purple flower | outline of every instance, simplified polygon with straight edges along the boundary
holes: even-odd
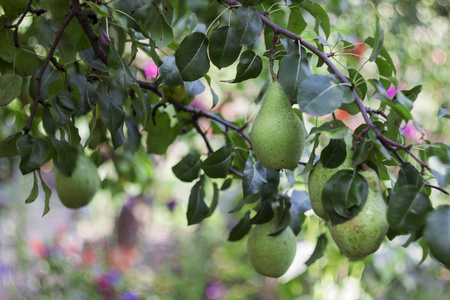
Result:
[[[224,296],[225,292],[226,292],[225,289],[226,289],[223,285],[219,283],[214,283],[216,284],[210,284],[207,289],[206,288],[205,294],[208,299],[217,299],[220,297]]]
[[[174,212],[173,211],[176,205],[177,204],[175,200],[172,200],[168,202],[167,201],[166,205],[170,212]]]
[[[121,295],[119,299],[120,300],[139,300],[139,298],[138,294],[135,293],[131,291],[127,291]]]

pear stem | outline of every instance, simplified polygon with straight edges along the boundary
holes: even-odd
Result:
[[[274,32],[274,38],[280,34],[300,43],[304,47],[309,50],[320,59],[329,67],[330,71],[336,75],[342,83],[349,85],[356,100],[354,100],[360,111],[368,128],[374,132],[376,137],[385,148],[393,153],[398,158],[400,162],[404,161],[399,152],[400,150],[405,152],[420,165],[422,175],[427,170],[431,171],[429,165],[422,161],[416,154],[411,151],[411,145],[402,145],[390,139],[383,134],[371,120],[369,114],[374,113],[373,109],[365,106],[357,92],[354,88],[354,84],[349,81],[331,60],[328,54],[320,50],[308,42],[298,35],[280,26],[272,21],[267,17],[268,13],[264,13],[260,12],[259,14],[262,22]],[[242,5],[240,2],[233,0],[219,0],[219,2],[225,3],[231,7]],[[445,194],[449,193],[439,188],[437,190],[444,192]],[[273,72],[272,68],[273,62],[271,57],[271,72]],[[427,185],[433,188],[435,186]],[[272,43],[272,48],[275,46]],[[271,56],[272,54],[272,49],[271,48]],[[377,110],[375,113],[379,113]]]
[[[278,43],[279,38],[279,34],[278,32],[274,32],[274,37],[272,43],[272,45],[270,51],[270,60],[269,58],[270,66],[270,70],[273,82],[278,81],[278,78],[275,72],[274,71],[274,60],[276,44]]]

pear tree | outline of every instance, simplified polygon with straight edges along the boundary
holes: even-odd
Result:
[[[295,255],[295,242],[302,226],[317,215],[323,219],[324,231],[319,235],[316,249],[308,261],[309,265],[321,257],[327,244],[323,237],[328,231],[343,254],[351,258],[360,258],[374,253],[380,245],[400,236],[408,237],[406,245],[417,243],[440,264],[449,269],[450,237],[449,219],[450,151],[449,141],[432,135],[417,146],[406,139],[401,124],[411,124],[421,129],[412,112],[422,89],[421,84],[403,89],[397,77],[398,57],[393,58],[384,42],[386,34],[375,12],[370,16],[372,33],[355,42],[341,32],[327,6],[330,1],[224,0],[210,1],[136,0],[125,1],[77,0],[1,0],[0,5],[0,157],[6,175],[17,165],[23,175],[32,174],[34,179],[27,202],[30,206],[39,194],[39,184],[45,193],[45,214],[51,213],[52,201],[60,201],[72,209],[87,205],[99,188],[120,189],[122,182],[133,181],[144,193],[148,179],[142,169],[154,159],[164,160],[171,146],[186,139],[191,148],[172,168],[173,176],[192,185],[186,212],[188,226],[195,226],[213,214],[221,197],[234,185],[240,186],[241,196],[230,213],[240,218],[227,237],[230,242],[247,238],[250,258],[257,271],[266,276],[278,277],[284,273]],[[260,108],[257,114],[231,119],[222,114],[221,107],[239,95],[252,95],[247,104]],[[118,182],[100,181],[96,169],[111,160],[114,164]],[[51,165],[56,173],[56,194],[41,175],[41,168]],[[338,117],[338,112],[359,118],[361,123],[353,127]],[[146,77],[142,61],[152,61],[158,72]],[[450,111],[443,106],[435,114],[444,122],[448,122]],[[211,106],[200,105],[197,100],[204,94],[210,95]],[[197,137],[203,142],[200,147],[193,142]],[[275,253],[286,253],[280,259]],[[202,125],[207,119],[209,128]]]

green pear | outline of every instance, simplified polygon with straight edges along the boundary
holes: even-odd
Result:
[[[81,153],[78,157],[76,166],[71,176],[67,176],[56,169],[55,178],[55,188],[60,200],[62,204],[69,208],[79,208],[88,204],[96,193],[100,186],[100,179],[96,167],[89,158],[82,154]]]
[[[331,226],[330,231],[333,239],[343,254],[350,258],[360,258],[374,253],[380,246],[388,230],[388,223],[386,214],[387,208],[380,189],[379,179],[375,171],[369,169],[359,172],[365,178],[368,184],[368,194],[365,204],[359,213],[351,219],[343,223]]]
[[[273,217],[270,221],[259,225],[255,225],[248,237],[247,242],[247,247],[249,258],[256,271],[262,275],[269,277],[280,277],[288,270],[294,258],[296,251],[296,237],[289,226],[276,236],[268,235],[276,231],[279,221],[279,217]]]
[[[250,133],[250,137],[252,142],[252,147],[256,157],[265,168],[274,170],[287,169],[293,168],[297,166],[303,152],[305,141],[305,135],[302,122],[292,109],[290,101],[284,92],[279,82],[275,81],[270,85],[264,98],[263,103],[254,122]]]
[[[336,173],[341,170],[350,169],[352,168],[352,160],[353,152],[351,151],[352,143],[352,134],[347,134],[344,138],[346,145],[346,157],[344,162],[339,166],[333,169],[324,167],[321,161],[317,162],[313,170],[310,172],[308,182],[308,190],[311,206],[315,214],[326,221],[330,220],[323,208],[322,201],[322,191],[326,182]]]

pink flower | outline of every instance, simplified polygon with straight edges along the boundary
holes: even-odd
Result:
[[[412,122],[408,122],[403,128],[402,132],[403,136],[405,136],[407,142],[409,143],[415,141],[417,142],[422,136],[422,133],[417,130]]]
[[[396,90],[396,88],[392,83],[390,87],[386,92],[387,96],[392,99],[393,98],[394,98],[397,92],[397,90],[402,90],[403,88],[403,87],[400,83],[397,88]]]
[[[145,65],[144,69],[147,80],[148,80],[155,77],[158,73],[158,68],[156,64],[152,61],[149,62],[149,63]]]
[[[390,87],[386,92],[386,93],[389,98],[393,98],[396,94],[396,89],[394,85],[392,83]]]
[[[41,239],[37,238],[31,238],[29,242],[29,246],[32,253],[37,257],[43,259],[47,258],[49,254],[47,248]]]

